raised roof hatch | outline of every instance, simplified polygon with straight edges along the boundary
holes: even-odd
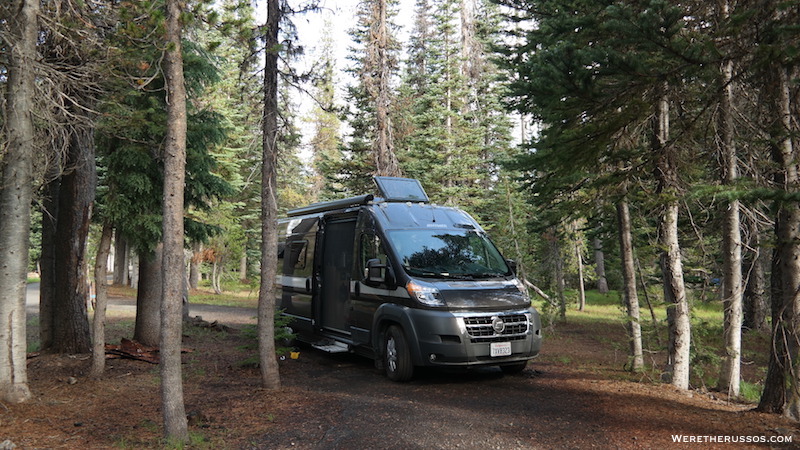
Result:
[[[385,201],[394,202],[419,202],[428,203],[429,199],[423,188],[418,180],[414,179],[395,177],[376,176],[374,179],[380,195]]]

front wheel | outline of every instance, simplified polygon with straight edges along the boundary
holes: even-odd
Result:
[[[414,369],[408,345],[402,329],[396,325],[392,325],[386,330],[384,341],[384,367],[386,375],[390,380],[400,382],[412,379]]]

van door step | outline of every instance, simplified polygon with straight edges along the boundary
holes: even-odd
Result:
[[[330,340],[325,340],[312,344],[312,347],[324,351],[328,353],[338,353],[349,352],[349,346],[346,344],[341,342]]]

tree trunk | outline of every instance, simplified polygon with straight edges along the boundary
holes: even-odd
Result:
[[[278,147],[277,143],[278,133],[278,78],[279,26],[281,18],[280,0],[267,0],[266,44],[264,81],[263,148],[261,202],[262,235],[261,254],[261,282],[259,292],[258,315],[258,330],[260,369],[262,378],[262,383],[265,388],[275,390],[280,388],[280,377],[275,346],[274,318],[276,297],[275,286],[277,267],[277,178]]]
[[[658,232],[660,245],[663,250],[661,257],[661,264],[664,282],[664,299],[669,304],[670,326],[670,337],[673,344],[670,349],[670,365],[668,369],[672,385],[680,389],[689,389],[691,329],[688,304],[683,276],[681,256],[678,235],[678,217],[679,213],[678,192],[678,180],[674,150],[669,145],[669,105],[667,97],[664,95],[658,100],[652,146],[656,156],[656,175],[659,187],[659,193],[666,199]]]
[[[391,107],[391,88],[390,84],[392,71],[391,63],[389,57],[390,38],[387,23],[387,16],[388,0],[373,0],[373,22],[368,45],[368,62],[373,66],[367,69],[376,80],[372,80],[366,85],[375,105],[376,123],[376,134],[373,144],[373,154],[376,170],[376,175],[385,176],[401,176],[401,171],[395,154],[390,113]]]
[[[607,294],[609,290],[606,274],[605,265],[605,260],[601,238],[597,237],[593,242],[595,261],[595,272],[597,276],[597,284],[596,286],[599,293],[603,294]]]
[[[770,292],[771,304],[772,333],[770,357],[764,382],[764,386],[757,410],[763,412],[779,414],[783,412],[787,394],[786,390],[788,370],[791,364],[789,348],[792,344],[788,337],[790,330],[787,326],[790,322],[791,312],[783,307],[783,298],[781,281],[782,277],[781,272],[783,266],[780,261],[781,257],[780,250],[775,248],[772,255],[771,264],[771,288]],[[777,232],[778,226],[776,222],[775,227]]]
[[[182,29],[181,16],[183,8],[181,0],[166,0],[166,51],[162,65],[165,78],[167,97],[167,127],[164,154],[163,217],[163,243],[160,353],[162,411],[166,438],[170,443],[186,443],[189,439],[188,427],[184,403],[181,362],[182,318],[185,271],[183,246],[184,242],[184,190],[186,159],[186,136],[187,130],[186,93],[181,46]]]
[[[635,372],[644,369],[639,303],[636,285],[636,280],[629,208],[627,201],[623,199],[618,202],[616,206],[619,229],[620,253],[622,265],[623,287],[624,299],[628,317],[626,326],[630,344],[630,369]]]
[[[565,289],[564,262],[561,252],[561,248],[557,232],[553,230],[551,246],[551,251],[553,259],[554,269],[554,282],[556,286],[556,290],[559,304],[559,316],[561,321],[566,322],[566,306]]]
[[[242,282],[246,282],[247,278],[247,273],[248,263],[247,256],[248,255],[244,254],[240,257],[239,266],[239,281]]]
[[[44,197],[42,201],[42,218],[41,225],[42,229],[40,266],[39,333],[41,349],[49,349],[53,346],[54,320],[54,307],[56,291],[55,284],[56,274],[56,237],[59,197],[59,189],[61,181],[60,175],[62,168],[58,161],[53,161],[47,175],[49,181],[44,188]]]
[[[59,202],[55,236],[55,286],[53,309],[53,341],[50,350],[57,353],[88,353],[91,349],[91,344],[87,305],[89,294],[88,268],[86,251],[89,228],[96,187],[96,178],[93,133],[89,130],[74,129],[70,137],[67,161],[65,167],[66,172],[62,175],[59,191]]]
[[[578,311],[585,311],[586,299],[585,294],[584,275],[582,255],[580,242],[576,242],[575,249],[577,263],[578,269],[578,287],[579,291],[578,298]]]
[[[218,262],[214,261],[212,264],[212,269],[211,280],[212,286],[214,293],[218,295],[222,294],[221,285],[221,281],[222,271]]]
[[[739,397],[741,362],[742,305],[742,272],[740,218],[740,207],[738,199],[733,199],[728,204],[724,214],[722,243],[723,263],[723,282],[724,327],[723,334],[725,356],[722,365],[718,387],[732,397]],[[736,151],[734,144],[733,101],[734,90],[733,79],[733,61],[725,61],[721,69],[721,81],[723,88],[720,106],[720,149],[722,162],[723,184],[727,186],[735,185],[738,176],[738,171]],[[722,16],[728,18],[727,0],[722,5]]]
[[[199,286],[199,282],[201,278],[201,272],[200,268],[201,264],[202,243],[197,242],[192,244],[192,256],[190,260],[189,275],[189,289],[197,289]]]
[[[5,124],[7,142],[0,166],[0,253],[0,347],[0,400],[13,403],[23,402],[31,397],[27,379],[26,358],[26,314],[25,307],[32,190],[32,166],[35,139],[32,113],[33,107],[37,34],[37,16],[40,2],[33,0],[13,0],[9,8],[11,15],[7,25],[9,32],[6,39],[7,74]]]
[[[93,330],[92,337],[93,341],[92,352],[92,364],[90,372],[92,376],[97,377],[103,374],[105,367],[105,322],[108,296],[107,275],[108,260],[113,232],[113,227],[108,223],[104,223],[102,231],[101,238],[99,243],[94,266],[95,289],[96,297],[93,320]]]
[[[113,275],[113,284],[116,285],[125,286],[129,284],[128,269],[128,249],[127,242],[117,229],[115,233],[114,272]]]
[[[768,307],[766,293],[766,280],[765,267],[767,260],[768,250],[761,245],[760,231],[757,222],[753,219],[750,226],[750,232],[751,238],[749,247],[755,249],[745,266],[749,267],[747,279],[743,296],[744,311],[743,318],[743,326],[746,329],[766,332],[770,329],[767,323]]]
[[[159,244],[151,255],[139,255],[139,274],[137,294],[137,304],[135,326],[133,339],[143,344],[154,347],[159,345],[161,320],[160,315],[160,309],[162,289],[161,276],[162,254],[163,244]]]
[[[798,362],[798,340],[800,336],[800,254],[800,209],[795,202],[779,201],[775,224],[776,242],[773,270],[773,348],[764,389],[759,409],[778,412],[796,420],[800,420],[800,366]],[[778,120],[773,130],[773,159],[777,167],[776,184],[789,193],[797,193],[800,189],[800,179],[797,168],[798,158],[793,138],[799,131],[793,119],[793,108],[797,103],[791,88],[791,82],[798,74],[779,66],[774,69],[777,73],[775,99]]]

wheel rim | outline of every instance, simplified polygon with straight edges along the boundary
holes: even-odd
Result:
[[[391,372],[395,372],[397,369],[397,352],[396,343],[394,338],[391,336],[387,338],[386,349],[386,355],[387,369]]]

